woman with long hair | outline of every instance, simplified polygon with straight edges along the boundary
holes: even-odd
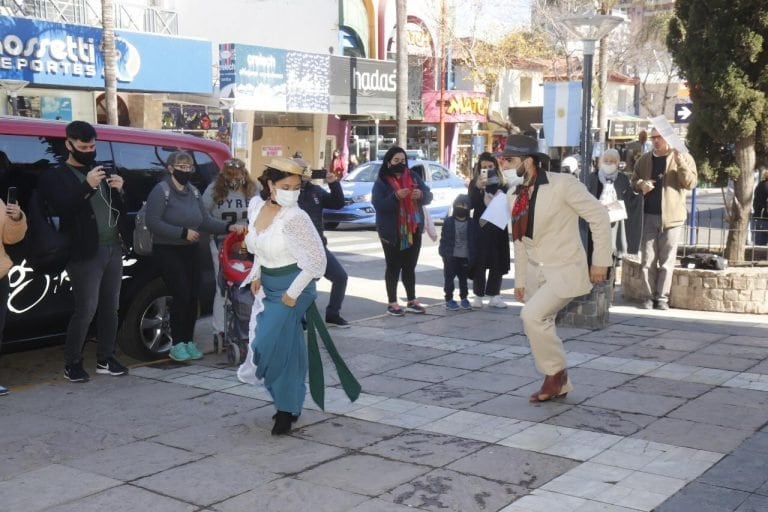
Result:
[[[385,256],[385,280],[388,299],[387,313],[394,316],[401,316],[405,313],[398,303],[397,294],[397,283],[401,276],[406,292],[407,302],[405,311],[418,314],[425,313],[424,307],[416,300],[415,289],[415,270],[421,247],[421,239],[424,228],[424,206],[432,202],[432,193],[418,174],[408,169],[406,151],[399,147],[392,147],[386,152],[376,181],[372,190],[372,203],[376,211],[376,226]]]
[[[215,219],[243,226],[247,225],[247,209],[248,203],[258,192],[257,184],[250,178],[248,170],[242,160],[234,158],[225,161],[222,169],[204,192],[202,198],[206,211]],[[212,323],[214,340],[214,347],[224,347],[223,333],[225,326],[224,292],[220,287],[219,279],[216,279],[216,288],[213,303]],[[215,276],[219,275],[219,251],[225,235],[212,235],[209,242]]]

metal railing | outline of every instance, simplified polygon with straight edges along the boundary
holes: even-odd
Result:
[[[695,222],[692,224],[690,216],[685,226],[683,237],[680,244],[680,253],[684,255],[699,252],[704,252],[724,256],[726,244],[731,230],[724,209],[715,209],[697,210],[693,213]],[[750,219],[745,248],[744,262],[755,264],[768,264],[768,246],[755,244],[760,240],[760,234],[768,237],[768,228],[757,227],[756,219]]]

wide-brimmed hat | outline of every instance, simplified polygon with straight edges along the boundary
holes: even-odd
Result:
[[[515,156],[520,157],[533,156],[537,156],[543,159],[549,160],[548,155],[540,151],[538,141],[534,138],[523,135],[510,135],[507,139],[505,147],[501,154],[501,158]]]
[[[304,174],[305,168],[291,158],[279,157],[272,157],[265,165],[265,167],[275,169],[286,173],[299,175],[300,176]],[[264,171],[261,171],[257,177],[262,175]]]

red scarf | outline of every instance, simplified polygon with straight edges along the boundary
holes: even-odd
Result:
[[[413,236],[416,232],[418,228],[418,222],[416,217],[417,211],[416,201],[413,199],[411,194],[399,199],[398,226],[398,237],[400,241],[400,249],[406,249],[413,244]],[[399,189],[406,189],[413,190],[415,187],[409,171],[407,168],[402,174],[399,180],[392,175],[387,176],[386,180],[396,193]]]
[[[521,240],[525,236],[528,225],[528,215],[529,211],[530,199],[536,179],[536,175],[534,175],[530,185],[522,185],[518,186],[516,191],[517,197],[514,203],[512,211],[512,235],[513,241]]]

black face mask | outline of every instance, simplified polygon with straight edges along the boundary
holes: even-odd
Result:
[[[406,169],[406,165],[403,163],[399,163],[394,165],[389,166],[388,170],[390,174],[402,174]]]
[[[467,208],[463,207],[454,207],[453,211],[454,217],[456,217],[462,219],[466,218],[468,214],[469,210]]]
[[[67,148],[71,156],[79,163],[86,167],[92,167],[96,160],[96,151],[87,152],[83,152],[76,149],[72,146]]]
[[[497,184],[487,184],[485,188],[486,193],[493,195],[499,190],[499,185]]]
[[[174,170],[172,174],[176,181],[183,186],[187,184],[191,180],[192,172],[187,172],[176,170]]]

